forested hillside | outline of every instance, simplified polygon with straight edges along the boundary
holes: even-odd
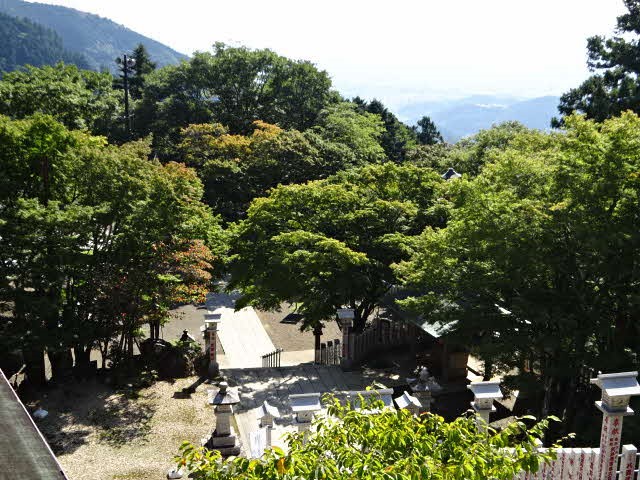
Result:
[[[53,30],[44,27],[25,18],[19,18],[0,13],[0,54],[0,71],[11,71],[22,65],[27,65],[39,66],[56,63],[62,61],[75,64],[82,68],[88,68],[88,61],[83,55],[71,52],[64,48],[62,40]]]
[[[160,66],[177,63],[187,57],[158,42],[133,31],[108,19],[69,8],[58,6],[26,2],[18,0],[0,0],[0,12],[17,17],[26,17],[32,21],[54,30],[61,38],[64,46],[73,52],[84,55],[87,60],[87,67],[94,70],[100,70],[104,68],[115,71],[114,59],[141,43],[146,46],[151,56]]]

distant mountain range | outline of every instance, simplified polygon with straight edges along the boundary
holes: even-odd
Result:
[[[434,122],[447,141],[454,142],[462,138],[473,134],[480,130],[489,128],[494,124],[512,120],[518,121],[530,128],[546,130],[550,128],[550,122],[553,117],[558,115],[557,107],[559,102],[559,96],[547,96],[530,99],[520,99],[511,97],[484,95],[478,95],[456,100],[424,102],[409,103],[397,109],[398,114],[401,119],[410,124],[415,124],[423,115],[428,115]]]
[[[61,61],[75,64],[82,68],[88,68],[88,63],[83,55],[69,51],[63,47],[63,41],[54,31],[27,19],[11,16],[0,12],[0,71],[11,71],[22,65],[28,64],[35,66],[40,66],[54,64]]]
[[[19,0],[0,0],[0,12],[15,17],[25,18],[29,20],[54,31],[62,40],[62,47],[67,51],[81,56],[87,64],[82,66],[97,70],[108,69],[115,72],[115,58],[133,50],[140,43],[144,44],[147,49],[152,60],[160,66],[177,63],[188,57],[156,41],[135,32],[106,18],[65,7],[45,4],[27,2]],[[0,57],[4,56],[4,44],[0,48]]]
[[[28,63],[36,66],[63,61],[76,64],[82,68],[116,71],[115,58],[133,50],[140,42],[146,46],[152,60],[160,66],[175,64],[188,57],[156,41],[135,32],[106,18],[65,7],[17,0],[0,0],[0,29],[0,70],[11,70],[20,65]],[[453,142],[504,121],[516,120],[531,128],[549,129],[552,117],[556,116],[559,97],[549,96],[527,99],[500,96],[478,95],[455,100],[407,103],[395,110],[401,120],[413,125],[424,115],[430,116],[447,141]]]

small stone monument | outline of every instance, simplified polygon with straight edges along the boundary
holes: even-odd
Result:
[[[280,413],[277,407],[271,405],[265,400],[262,405],[258,408],[257,417],[260,423],[260,427],[265,429],[266,445],[268,447],[270,447],[272,443],[272,431],[274,427],[274,419],[281,417]]]
[[[296,416],[294,423],[298,428],[298,432],[305,432],[305,442],[313,419],[314,413],[321,410],[320,393],[311,393],[307,394],[295,394],[289,395],[290,405]]]
[[[429,412],[431,409],[431,404],[433,400],[432,395],[439,392],[443,389],[429,372],[429,370],[423,366],[418,368],[418,378],[406,378],[411,388],[412,393],[418,400],[421,405],[420,412]]]
[[[278,408],[274,406],[272,406],[265,400],[258,410],[257,415],[260,422],[260,427],[273,427],[273,423],[275,418],[280,418],[280,414]]]
[[[487,431],[490,413],[497,411],[493,404],[494,400],[501,399],[503,398],[499,380],[493,381],[473,382],[467,387],[474,393],[474,400],[471,404],[477,415],[477,419],[478,429],[481,431]]]
[[[214,410],[216,421],[216,427],[211,436],[204,446],[209,449],[219,451],[223,457],[240,454],[240,449],[239,442],[231,425],[231,417],[233,414],[233,406],[239,403],[239,396],[236,389],[229,388],[227,382],[220,382],[218,389],[212,389],[208,391],[208,403],[214,406]]]
[[[411,395],[405,390],[402,395],[395,399],[396,404],[399,409],[404,409],[408,410],[412,414],[417,416],[420,412],[422,406],[419,400],[415,397]]]

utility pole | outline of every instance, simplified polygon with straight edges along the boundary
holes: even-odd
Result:
[[[129,110],[129,92],[128,77],[129,69],[135,67],[135,59],[128,57],[124,53],[122,65],[123,73],[124,100],[125,106],[125,131],[130,139],[132,132],[132,125],[131,118]]]

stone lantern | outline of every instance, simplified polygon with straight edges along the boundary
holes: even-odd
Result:
[[[596,379],[591,379],[591,383],[596,385],[602,389],[602,400],[595,403],[597,407],[604,412],[621,414],[625,416],[629,415],[633,415],[634,411],[629,406],[631,396],[635,396],[640,395],[640,386],[637,380],[638,372],[622,372],[624,373],[600,374]]]
[[[341,308],[337,310],[337,315],[343,335],[342,348],[342,356],[340,364],[343,370],[349,370],[353,367],[352,346],[350,342],[351,330],[353,326],[353,322],[355,317],[355,310],[350,308]]]
[[[281,416],[277,407],[271,405],[265,400],[262,405],[258,409],[257,416],[260,423],[261,427],[273,427],[273,423],[275,418],[279,418]]]
[[[629,406],[631,397],[640,395],[640,386],[637,380],[638,372],[621,372],[623,373],[599,374],[597,378],[591,379],[591,383],[597,385],[602,391],[601,401],[596,401],[596,406],[603,414],[600,447],[600,462],[599,469],[602,480],[616,480],[618,456],[621,438],[623,417],[633,415],[634,411]]]
[[[402,395],[394,400],[399,409],[405,409],[409,411],[412,415],[418,415],[422,406],[419,400],[415,397],[411,395],[405,390]]]
[[[406,378],[407,382],[410,386],[412,394],[417,398],[421,405],[421,412],[427,412],[431,410],[431,405],[433,401],[433,395],[438,393],[443,389],[435,379],[435,377],[431,376],[427,368],[423,366],[419,370],[419,374],[418,378]]]
[[[272,431],[274,427],[274,418],[280,418],[281,416],[277,407],[271,405],[265,400],[262,405],[258,408],[257,413],[257,417],[260,423],[260,427],[263,427],[265,430],[266,442],[266,446],[270,447],[272,443]]]
[[[216,421],[216,427],[210,439],[206,442],[205,446],[212,450],[219,450],[223,457],[240,454],[240,447],[236,436],[231,426],[231,417],[233,413],[233,406],[239,403],[239,395],[236,389],[230,388],[226,382],[220,382],[218,389],[212,389],[208,391],[208,403],[214,406],[214,410]]]
[[[489,421],[489,414],[497,410],[493,405],[494,400],[502,399],[503,395],[500,388],[500,380],[494,381],[473,382],[467,387],[474,393],[474,400],[471,404],[477,415],[478,425],[479,430],[486,431]]]
[[[219,365],[217,361],[217,329],[222,320],[222,316],[221,312],[209,312],[204,315],[204,323],[205,347],[209,355],[209,360],[208,373],[209,379],[215,379],[219,374]]]
[[[289,395],[290,405],[292,410],[296,415],[295,423],[297,426],[299,432],[305,432],[305,440],[313,419],[314,413],[321,410],[320,393],[310,393],[308,394],[295,394]]]

